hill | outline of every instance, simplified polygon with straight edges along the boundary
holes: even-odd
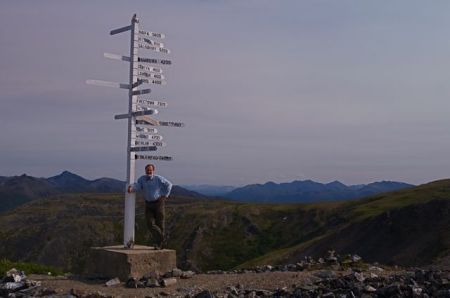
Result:
[[[173,196],[167,206],[167,226],[169,237],[169,247],[177,250],[178,263],[180,267],[198,270],[227,269],[242,265],[294,263],[307,255],[323,255],[326,250],[333,248],[339,253],[358,253],[366,260],[403,265],[428,264],[450,253],[450,219],[450,180],[443,180],[408,189],[379,195],[357,201],[335,202],[315,204],[288,204],[282,205],[252,204],[179,196]],[[122,236],[123,194],[87,194],[59,194],[49,198],[30,202],[11,211],[0,214],[1,237],[0,257],[37,262],[77,271],[83,268],[89,247],[120,243]],[[143,214],[143,202],[140,198],[137,205],[136,241],[140,244],[149,244]]]
[[[345,200],[359,198],[385,192],[409,188],[414,186],[413,185],[400,182],[386,181],[376,182],[364,185],[347,186],[338,181],[325,184],[308,180],[302,181],[295,181],[288,183],[282,183],[278,184],[273,182],[268,182],[264,184],[254,184],[234,189],[230,192],[224,195],[224,197],[244,202],[267,203],[302,203],[322,201],[326,201]]]
[[[49,197],[57,194],[76,193],[119,193],[124,191],[126,182],[110,178],[101,178],[93,180],[89,180],[68,171],[64,171],[60,174],[49,178],[37,178],[24,174],[20,176],[6,177],[0,177],[0,212],[10,210],[16,207],[33,200]],[[176,195],[196,197],[203,197],[205,196],[178,186],[174,186],[172,192]]]

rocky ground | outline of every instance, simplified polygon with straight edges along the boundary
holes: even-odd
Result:
[[[222,271],[214,271],[196,274],[176,269],[162,276],[151,273],[138,280],[121,281],[114,279],[107,281],[85,279],[73,277],[56,277],[37,275],[27,276],[18,270],[10,270],[0,285],[0,294],[6,297],[162,297],[195,297],[199,298],[214,297],[450,297],[450,270],[442,269],[417,269],[383,268],[375,264],[366,264],[357,256],[335,257],[332,251],[327,257],[316,260],[308,258],[299,263],[280,266],[264,266],[246,270]]]

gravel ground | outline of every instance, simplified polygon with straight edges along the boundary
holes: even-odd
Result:
[[[225,292],[228,287],[239,287],[247,289],[261,289],[272,290],[285,287],[291,289],[303,284],[307,284],[320,279],[314,276],[315,271],[310,271],[306,272],[272,272],[256,273],[234,274],[199,274],[189,279],[177,279],[177,284],[163,288],[142,288],[134,289],[126,288],[123,281],[120,285],[109,287],[104,286],[104,282],[80,280],[35,275],[31,275],[29,279],[40,280],[43,288],[49,288],[54,290],[59,294],[67,294],[73,289],[80,294],[94,293],[99,291],[107,295],[118,297],[143,297],[155,295],[168,296],[172,297],[177,296],[183,297],[187,294],[195,294],[207,289],[212,292]],[[338,275],[349,274],[345,272],[337,272]]]

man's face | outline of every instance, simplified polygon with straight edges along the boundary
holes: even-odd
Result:
[[[153,176],[154,172],[154,170],[152,166],[149,166],[145,168],[145,172],[147,176]]]

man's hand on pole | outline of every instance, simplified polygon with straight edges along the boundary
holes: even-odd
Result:
[[[134,191],[132,186],[130,184],[127,189],[128,194],[129,193],[132,193]]]

